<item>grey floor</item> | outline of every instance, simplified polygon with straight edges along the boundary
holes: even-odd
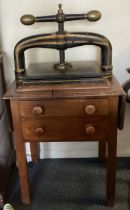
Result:
[[[101,162],[96,158],[88,158],[86,159],[51,159],[41,160],[36,163],[33,167],[29,168],[29,172],[31,188],[31,194],[32,200],[31,205],[27,206],[22,205],[21,200],[17,169],[15,168],[11,178],[10,189],[11,189],[9,202],[12,204],[15,210],[107,210],[129,210],[128,201],[128,189],[130,181],[130,158],[117,158],[117,178],[116,197],[115,208],[106,207],[106,195],[105,197],[106,187],[105,183],[106,179],[106,174],[105,163]]]

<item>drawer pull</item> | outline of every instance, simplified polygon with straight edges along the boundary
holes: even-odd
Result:
[[[39,115],[43,113],[43,108],[40,106],[37,106],[33,107],[32,113],[35,115]]]
[[[86,134],[90,135],[95,133],[95,127],[93,125],[89,124],[90,125],[86,125],[85,130]]]
[[[93,105],[87,105],[85,108],[85,110],[86,114],[91,115],[95,113],[96,109],[97,108]]]
[[[44,135],[42,134],[46,131],[42,128],[40,127],[35,129],[35,134],[39,136]]]

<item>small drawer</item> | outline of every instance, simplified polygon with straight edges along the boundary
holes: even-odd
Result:
[[[20,104],[20,110],[21,116],[25,118],[36,117],[55,117],[64,116],[81,117],[85,117],[88,115],[107,115],[109,111],[108,99],[106,98],[104,99],[85,99],[75,100],[77,99],[69,100],[48,100],[40,101],[42,100],[36,101],[21,101]]]
[[[94,119],[88,120],[84,118],[83,119],[71,118],[51,118],[47,119],[47,118],[39,120],[40,119],[22,119],[22,126],[23,136],[25,140],[49,141],[71,141],[92,140],[96,140],[105,139],[106,136],[107,138],[108,126],[108,122],[107,118],[103,119],[103,117],[99,117],[99,119]]]

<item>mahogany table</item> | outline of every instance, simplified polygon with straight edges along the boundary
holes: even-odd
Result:
[[[83,82],[60,84],[56,84],[37,86],[33,85],[27,86],[20,86],[16,89],[15,81],[6,93],[4,99],[10,101],[11,110],[13,122],[13,134],[16,150],[16,154],[18,166],[22,200],[24,204],[30,204],[30,197],[29,182],[25,149],[25,143],[30,141],[32,155],[32,159],[36,161],[37,155],[37,146],[39,142],[70,142],[81,141],[79,142],[95,141],[99,141],[99,157],[102,159],[107,161],[107,206],[113,206],[115,201],[116,164],[117,136],[117,127],[122,130],[123,126],[125,105],[125,93],[114,77],[111,79],[102,79],[97,82],[93,81],[89,82]],[[108,151],[106,152],[106,147]]]

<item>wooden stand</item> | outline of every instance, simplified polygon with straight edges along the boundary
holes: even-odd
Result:
[[[66,142],[81,141],[99,141],[99,158],[107,160],[107,206],[113,206],[115,201],[116,164],[117,136],[117,126],[122,130],[123,124],[125,101],[125,94],[123,90],[117,82],[114,77],[111,79],[103,79],[103,81],[99,83],[88,83],[84,82],[72,84],[46,85],[42,86],[22,86],[17,89],[14,82],[3,98],[10,101],[14,129],[13,133],[16,150],[17,161],[18,165],[21,190],[22,196],[22,200],[24,204],[30,204],[31,200],[30,199],[29,182],[28,178],[26,157],[25,150],[25,142],[30,142],[32,153],[32,159],[36,161],[37,147],[38,142],[58,142],[62,141]],[[106,143],[108,151],[106,152]]]

